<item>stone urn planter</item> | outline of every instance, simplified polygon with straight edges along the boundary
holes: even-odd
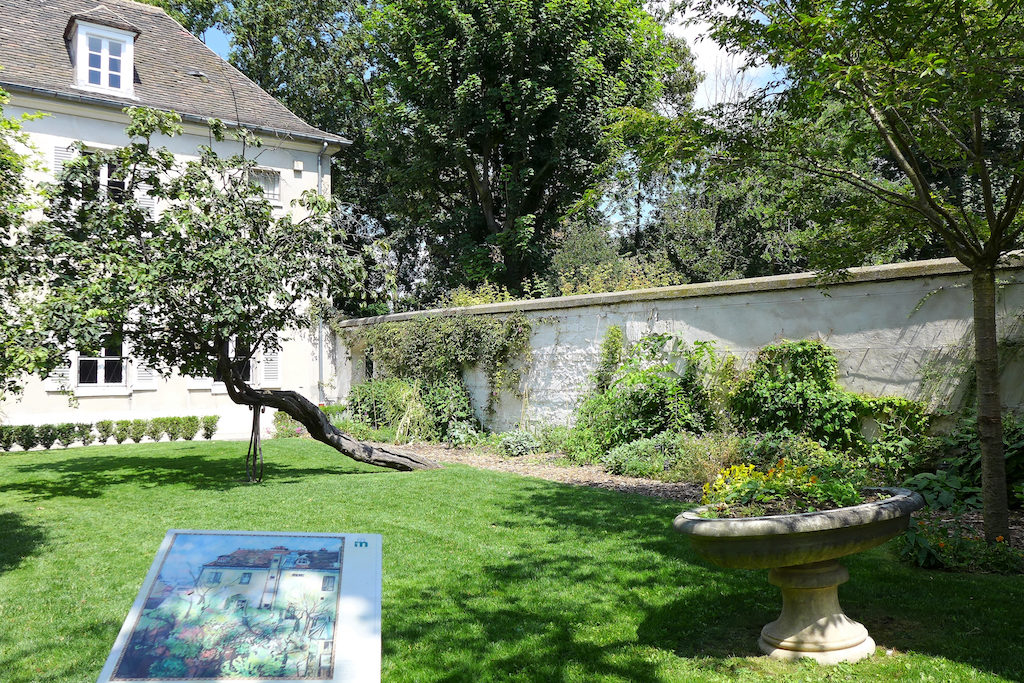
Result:
[[[811,513],[733,519],[701,517],[704,507],[681,513],[674,521],[675,530],[688,536],[698,554],[722,567],[752,569],[769,568],[769,582],[781,588],[784,606],[778,619],[763,627],[759,647],[772,658],[787,660],[810,657],[824,664],[856,661],[874,654],[875,644],[864,626],[845,615],[838,601],[838,585],[849,580],[849,572],[836,559],[877,546],[907,529],[911,513],[925,505],[920,495],[903,488],[874,489],[890,497],[855,506]]]

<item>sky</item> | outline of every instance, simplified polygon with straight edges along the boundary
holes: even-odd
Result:
[[[227,35],[215,28],[210,28],[200,37],[206,45],[224,59],[228,59],[228,54],[230,47]]]
[[[735,96],[738,91],[744,93],[754,88],[763,86],[772,75],[771,70],[765,67],[741,71],[745,56],[741,54],[730,54],[723,49],[711,38],[706,35],[710,26],[703,22],[686,23],[680,20],[667,26],[666,31],[673,35],[680,35],[684,37],[694,56],[697,70],[705,74],[704,80],[698,87],[695,97],[695,107],[702,108],[716,104]]]

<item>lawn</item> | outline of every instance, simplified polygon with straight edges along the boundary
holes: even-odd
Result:
[[[1024,577],[968,576],[922,571],[898,563],[889,545],[847,560],[853,579],[839,590],[849,615],[865,623],[881,649],[873,659],[848,666],[783,665],[756,655],[757,630],[776,616],[781,600],[762,572],[717,569],[698,559],[670,526],[679,505],[669,501],[577,487],[460,466],[434,471],[399,473],[361,466],[308,439],[265,442],[268,465],[263,485],[244,483],[244,443],[194,442],[94,447],[0,456],[0,680],[15,682],[95,680],[167,528],[186,528],[381,533],[384,539],[383,678],[388,681],[521,681],[916,680],[1019,680],[1024,674]]]

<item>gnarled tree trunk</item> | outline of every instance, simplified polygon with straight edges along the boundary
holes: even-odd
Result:
[[[354,439],[337,429],[318,407],[297,392],[285,390],[254,389],[243,381],[226,355],[222,353],[218,359],[218,367],[229,396],[237,404],[250,406],[257,410],[263,405],[283,411],[306,428],[311,437],[360,462],[403,471],[439,468],[437,464],[430,460],[407,452],[383,446],[373,446]]]

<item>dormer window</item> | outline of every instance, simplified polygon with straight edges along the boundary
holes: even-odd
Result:
[[[86,13],[72,16],[65,33],[74,66],[76,87],[92,91],[125,97],[134,97],[133,79],[134,69],[134,42],[140,31],[105,7],[101,5]]]
[[[122,88],[125,46],[125,42],[90,34],[86,41],[88,51],[86,69],[86,82],[91,86],[96,86],[118,90]]]

